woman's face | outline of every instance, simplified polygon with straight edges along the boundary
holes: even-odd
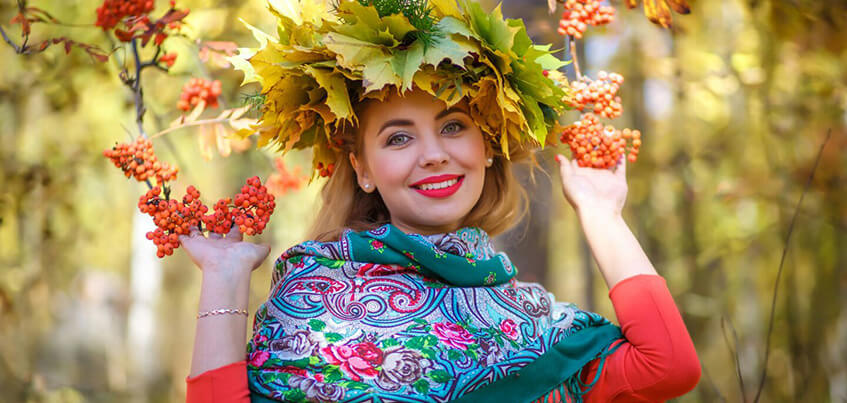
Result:
[[[493,155],[485,143],[482,133],[472,120],[465,101],[448,108],[444,102],[419,89],[415,89],[402,97],[393,92],[382,102],[372,102],[360,114],[360,126],[358,135],[363,136],[360,155],[350,154],[350,160],[357,174],[359,186],[367,192],[378,190],[389,211],[392,224],[407,233],[429,234],[455,231],[477,201],[482,193],[487,159]]]

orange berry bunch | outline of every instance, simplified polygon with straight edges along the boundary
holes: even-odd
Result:
[[[605,169],[615,166],[626,151],[627,140],[633,140],[628,157],[628,162],[635,162],[641,145],[640,131],[627,129],[619,130],[610,125],[603,125],[594,113],[587,113],[582,115],[580,120],[567,127],[561,136],[560,140],[569,146],[580,167],[589,167]]]
[[[95,25],[101,27],[105,30],[111,29],[120,23],[125,17],[132,16],[140,16],[148,13],[153,10],[154,4],[154,0],[105,0],[101,6],[96,9],[97,19]]]
[[[610,119],[619,117],[622,113],[621,99],[616,94],[623,82],[623,77],[619,74],[600,71],[597,80],[592,80],[584,75],[580,80],[571,83],[571,87],[574,93],[571,103],[573,107],[581,111],[585,109],[588,104],[593,104],[593,112]]]
[[[138,206],[140,211],[152,216],[157,229],[146,234],[147,239],[153,240],[157,247],[157,257],[172,256],[173,250],[179,247],[179,235],[186,235],[190,233],[190,227],[198,225],[202,216],[209,209],[199,201],[200,193],[192,186],[187,187],[187,194],[181,203],[174,199],[160,199],[161,188],[157,186],[151,189],[139,199]]]
[[[597,26],[607,24],[613,21],[614,17],[614,8],[610,6],[601,5],[601,0],[566,0],[564,6],[565,10],[563,13],[559,23],[558,33],[562,35],[569,35],[580,40],[588,25]]]
[[[276,172],[270,175],[266,181],[266,185],[270,193],[276,196],[281,196],[291,190],[296,190],[300,189],[307,178],[301,177],[300,167],[295,166],[294,169],[289,171],[285,165],[282,157],[277,157],[274,162],[276,168]]]
[[[134,142],[129,144],[123,143],[118,144],[110,149],[103,150],[103,155],[111,160],[115,166],[121,169],[124,173],[126,177],[135,177],[135,179],[142,182],[152,178],[156,178],[159,184],[175,179],[177,175],[178,169],[164,162],[160,162],[154,153],[152,143],[149,139],[139,136]]]
[[[268,193],[258,177],[251,177],[235,198],[236,204],[232,205],[232,198],[220,199],[213,207],[214,213],[206,214],[210,209],[200,201],[200,192],[193,186],[189,186],[181,202],[167,197],[161,199],[162,187],[156,186],[139,198],[138,207],[140,211],[151,216],[157,228],[146,234],[147,239],[152,240],[157,247],[157,256],[161,258],[172,255],[174,250],[180,246],[179,235],[189,235],[192,227],[200,227],[201,222],[211,233],[226,234],[234,224],[239,226],[241,232],[248,235],[260,235],[266,226],[275,207],[274,197]]]
[[[205,106],[211,108],[218,107],[218,97],[221,93],[221,82],[217,80],[212,81],[194,77],[190,79],[183,87],[180,99],[177,104],[178,108],[184,111],[188,111],[192,109],[202,102],[205,103]]]
[[[335,164],[334,163],[330,163],[325,166],[322,162],[318,162],[316,166],[316,168],[318,171],[320,177],[327,177],[331,176],[334,172],[335,168]]]
[[[268,193],[267,188],[261,184],[260,178],[254,176],[248,179],[246,184],[241,188],[241,192],[234,197],[234,203],[235,209],[232,215],[233,222],[238,225],[241,232],[248,235],[260,234],[264,229],[275,207],[274,195]]]

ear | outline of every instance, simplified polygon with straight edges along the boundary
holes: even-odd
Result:
[[[375,188],[371,181],[370,175],[363,162],[359,160],[353,152],[349,152],[348,157],[351,165],[356,173],[358,185],[367,193],[371,193]]]

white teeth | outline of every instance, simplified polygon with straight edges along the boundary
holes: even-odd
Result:
[[[433,190],[440,189],[452,186],[458,182],[458,178],[453,179],[437,183],[432,183],[419,185],[418,187],[423,190]]]

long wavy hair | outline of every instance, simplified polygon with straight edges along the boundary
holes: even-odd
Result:
[[[338,129],[333,137],[341,150],[336,153],[335,170],[321,189],[322,204],[307,235],[307,239],[325,242],[338,240],[346,228],[358,231],[373,229],[390,222],[390,214],[378,190],[368,194],[359,187],[356,174],[349,160],[349,153],[366,158],[363,153],[363,135],[357,126]],[[490,145],[494,151],[493,164],[486,169],[483,188],[479,200],[461,222],[462,227],[479,227],[492,236],[502,233],[517,224],[528,212],[528,194],[513,173],[513,165],[520,163],[532,164],[535,149],[510,142],[510,158],[507,159],[493,139],[489,139]],[[367,99],[355,104],[354,109],[357,116],[361,116],[365,107],[379,100]]]

